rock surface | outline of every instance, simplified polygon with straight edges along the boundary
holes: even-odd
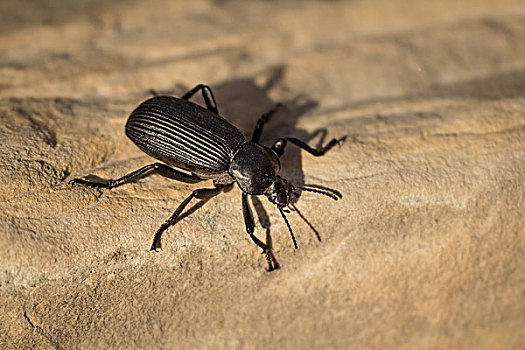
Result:
[[[238,1],[74,1],[1,2],[0,7],[0,339],[0,348],[164,348],[417,349],[421,348],[518,349],[525,343],[524,255],[525,247],[525,8],[522,1],[417,1],[413,0],[244,2]],[[163,252],[148,252],[154,232],[196,185],[181,184],[156,176],[107,191],[68,185],[69,178],[90,174],[115,178],[152,161],[125,137],[123,127],[129,112],[153,90],[176,96],[200,82],[212,85],[222,114],[249,135],[259,115],[281,100],[287,105],[266,128],[263,140],[267,144],[284,135],[295,135],[316,145],[347,134],[347,142],[319,159],[289,147],[283,159],[283,173],[295,183],[315,183],[339,189],[345,197],[339,202],[305,192],[296,206],[322,236],[321,243],[296,212],[288,215],[300,246],[296,251],[276,209],[260,198],[268,218],[263,215],[255,233],[264,238],[269,231],[281,270],[265,272],[265,259],[244,232],[238,187],[197,207],[165,234]]]

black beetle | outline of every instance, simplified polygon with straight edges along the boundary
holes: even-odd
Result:
[[[252,213],[247,199],[248,195],[265,195],[279,210],[289,230],[295,249],[297,245],[293,232],[285,215],[286,209],[298,195],[296,189],[323,194],[335,200],[342,197],[338,191],[317,185],[294,186],[278,175],[280,168],[280,157],[289,141],[315,156],[321,156],[346,138],[333,139],[325,146],[319,149],[313,149],[304,142],[292,137],[280,138],[269,148],[258,143],[265,124],[282,104],[277,104],[273,109],[261,116],[257,123],[250,141],[235,127],[219,115],[214,96],[209,86],[199,84],[180,98],[168,96],[155,96],[141,103],[131,114],[125,127],[127,136],[145,153],[165,163],[156,163],[145,166],[120,178],[102,182],[79,178],[73,179],[72,182],[94,187],[113,188],[156,173],[169,178],[188,183],[195,183],[212,178],[215,187],[194,190],[179,206],[172,215],[158,230],[155,234],[151,250],[161,249],[161,237],[163,232],[176,222],[183,210],[193,198],[208,200],[236,182],[242,191],[242,209],[247,232],[251,238],[265,252],[270,271],[278,267],[269,244],[265,244],[253,234],[255,225]],[[207,109],[188,101],[198,90],[202,93]],[[190,172],[185,173],[175,169],[171,166]]]

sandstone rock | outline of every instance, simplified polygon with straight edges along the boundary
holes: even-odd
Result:
[[[56,1],[1,4],[0,71],[0,344],[2,348],[331,348],[520,348],[525,341],[523,283],[525,208],[525,8],[521,2],[456,1],[377,1],[285,2],[111,2],[89,1],[65,3]],[[283,158],[283,174],[294,182],[315,183],[339,189],[345,197],[339,202],[304,192],[296,206],[322,236],[321,243],[296,212],[288,215],[300,248],[294,251],[285,223],[264,197],[259,199],[268,216],[255,231],[262,239],[269,232],[281,270],[266,273],[264,258],[244,232],[238,187],[199,206],[165,234],[163,252],[148,252],[155,230],[197,185],[181,184],[156,176],[111,190],[100,190],[68,185],[69,178],[90,174],[114,178],[152,162],[125,137],[123,129],[128,113],[153,90],[177,96],[201,81],[212,85],[222,114],[249,135],[259,115],[281,100],[288,108],[278,113],[265,131],[263,142],[270,143],[280,136],[295,135],[316,145],[333,137],[348,136],[346,143],[318,159],[290,147]]]

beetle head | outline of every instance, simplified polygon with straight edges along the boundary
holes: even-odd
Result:
[[[305,191],[324,195],[335,200],[342,198],[340,191],[317,185],[305,185],[296,187],[294,186],[286,180],[277,175],[276,174],[275,179],[264,193],[270,202],[276,205],[289,230],[294,246],[297,250],[297,243],[291,226],[285,214],[287,212],[289,212],[285,207],[291,206],[291,210],[298,212],[299,215],[314,232],[319,240],[320,240],[319,232],[308,222],[295,206],[293,202],[300,195],[295,192],[296,188]]]
[[[274,182],[269,186],[265,193],[269,201],[274,204],[281,208],[285,207],[292,202],[295,197],[294,186],[286,180],[277,175]]]

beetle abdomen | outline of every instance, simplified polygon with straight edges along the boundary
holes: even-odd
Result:
[[[227,172],[229,167],[229,163],[235,149],[246,140],[243,134],[234,126],[221,117],[196,104],[173,97],[165,96],[158,96],[145,101],[132,112],[126,124],[126,134],[139,148],[149,155],[166,163],[195,173],[212,175]]]

